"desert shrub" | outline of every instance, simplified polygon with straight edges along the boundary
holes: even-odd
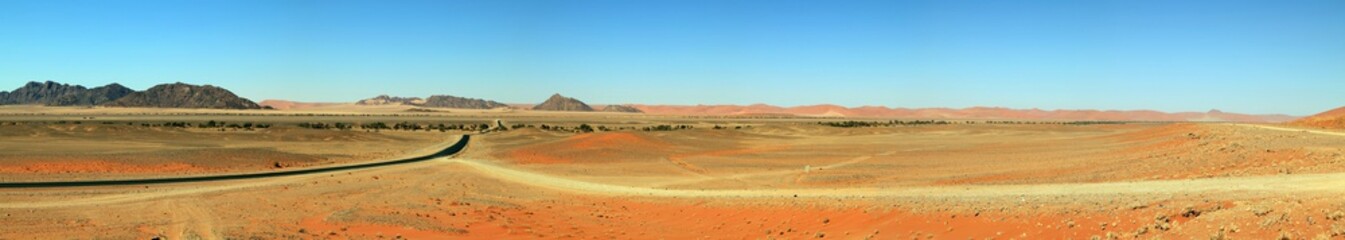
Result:
[[[666,131],[681,130],[694,129],[694,127],[689,125],[656,125],[654,126],[644,127],[640,130],[647,131]]]
[[[365,124],[361,125],[361,128],[370,129],[389,129],[389,128],[385,123],[381,122],[375,122],[373,123]]]

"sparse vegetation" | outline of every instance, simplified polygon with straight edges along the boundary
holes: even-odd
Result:
[[[688,125],[657,125],[655,126],[642,128],[641,130],[646,131],[666,131],[681,130],[692,129],[695,127]]]
[[[298,124],[298,126],[303,128],[318,129],[324,129],[345,130],[349,130],[355,127],[351,124],[338,122],[334,123],[327,124],[329,123],[314,122],[310,123],[308,122]]]
[[[818,124],[826,126],[846,128],[869,127],[888,127],[899,126],[922,125],[940,125],[953,124],[953,122],[938,120],[939,121],[931,120],[918,120],[912,121],[892,120],[890,121],[851,121],[829,122],[818,122]]]

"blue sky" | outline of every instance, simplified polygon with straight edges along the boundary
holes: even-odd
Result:
[[[10,89],[29,81],[52,80],[89,86],[117,82],[138,89],[173,81],[221,85],[253,100],[352,101],[380,94],[419,96],[446,94],[520,103],[538,102],[557,92],[593,103],[804,105],[830,103],[847,106],[938,107],[994,106],[1053,109],[1153,109],[1167,111],[1222,111],[1306,115],[1345,105],[1345,1],[729,1],[628,1],[246,1],[32,1],[0,0],[0,89]]]

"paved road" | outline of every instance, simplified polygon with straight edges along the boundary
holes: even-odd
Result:
[[[99,180],[73,181],[39,182],[0,182],[0,188],[41,188],[64,187],[104,186],[127,185],[136,185],[159,184],[215,181],[265,178],[302,175],[371,168],[425,161],[454,155],[465,149],[470,139],[470,135],[462,135],[458,142],[444,149],[429,155],[405,159],[359,164],[302,169],[285,171],[220,175],[137,179]]]

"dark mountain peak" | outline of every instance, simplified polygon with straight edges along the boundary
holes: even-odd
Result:
[[[87,90],[84,86],[58,83],[53,81],[48,81],[42,82],[32,81],[19,88],[3,96],[0,100],[0,104],[51,104],[53,100],[64,97],[68,95],[77,95],[82,94]]]
[[[196,85],[180,82],[176,82],[168,84],[161,84],[151,87],[150,90],[159,89],[169,89],[181,91],[196,91],[198,90],[203,91],[222,90],[222,88],[207,84],[200,85]]]
[[[142,92],[135,92],[104,105],[119,107],[148,107],[171,108],[201,108],[224,109],[260,109],[261,107],[253,101],[239,97],[227,89],[211,85],[195,85],[178,82],[169,84],[160,84]]]
[[[382,94],[372,98],[360,100],[355,104],[364,105],[390,105],[394,104],[409,105],[416,105],[421,104],[425,102],[425,100],[418,97],[398,97],[390,96],[386,94]]]
[[[74,88],[79,88],[81,89],[85,87],[78,85],[73,85],[61,83],[49,80],[41,82],[35,81],[31,81],[20,89],[56,89],[69,88],[73,87]]]
[[[554,111],[595,111],[590,106],[576,99],[562,96],[558,93],[554,94],[544,102],[534,107],[533,110]]]
[[[41,82],[37,81],[31,81],[26,84],[25,84],[24,88],[41,88],[45,87],[48,88],[57,86],[61,85],[65,85],[49,80]]]
[[[508,107],[508,105],[499,102],[481,99],[459,97],[448,95],[434,95],[424,100],[421,106],[429,107],[450,108],[475,109],[491,109],[495,108]]]
[[[130,90],[130,89],[118,83],[116,83],[115,82],[103,86],[98,88],[116,89],[123,89]],[[98,89],[97,88],[93,88],[96,89]]]
[[[100,87],[92,88],[77,94],[69,94],[58,97],[46,103],[49,105],[58,106],[91,106],[104,104],[118,99],[135,92],[134,90],[125,87],[119,84],[113,83]]]

